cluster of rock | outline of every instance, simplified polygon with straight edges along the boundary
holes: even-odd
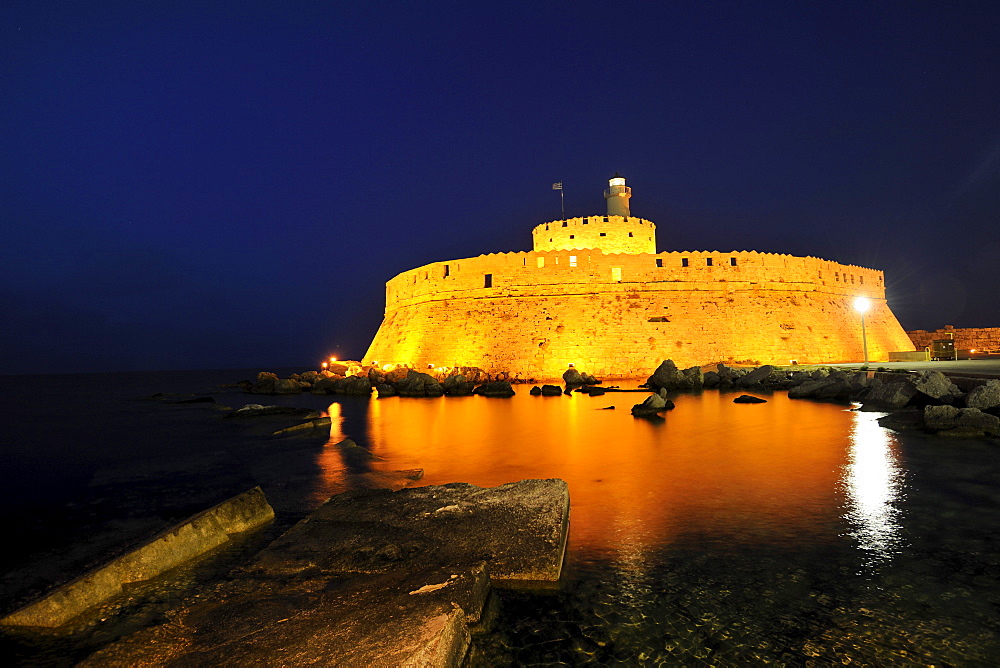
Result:
[[[592,396],[604,395],[606,391],[598,386],[602,381],[587,373],[582,372],[571,366],[562,375],[565,386],[565,390],[558,385],[546,384],[532,387],[529,393],[534,396],[558,396],[562,394],[570,394],[574,391],[588,394]]]
[[[375,367],[349,367],[345,365],[334,365],[331,369],[318,372],[310,371],[283,379],[270,372],[259,372],[256,383],[245,381],[240,384],[246,392],[258,394],[296,394],[306,391],[316,394],[357,395],[367,396],[376,390],[379,398],[395,396],[412,397],[466,396],[475,394],[488,397],[509,397],[515,394],[511,382],[505,379],[497,379],[492,375],[475,368],[457,369],[442,377],[402,367],[385,372]],[[335,371],[356,372],[350,375],[341,375]]]
[[[670,360],[665,360],[647,380],[645,386],[657,393],[633,408],[633,415],[647,417],[663,411],[658,402],[666,397],[666,391],[698,390],[702,388],[741,389],[764,391],[787,390],[789,398],[861,402],[863,410],[885,411],[893,413],[879,420],[881,425],[895,429],[921,429],[942,435],[979,437],[1000,435],[1000,380],[992,380],[965,393],[940,371],[926,371],[915,373],[873,373],[830,368],[820,368],[808,371],[790,369],[767,365],[749,369],[740,369],[718,364],[717,371],[704,372],[699,366],[681,370]]]

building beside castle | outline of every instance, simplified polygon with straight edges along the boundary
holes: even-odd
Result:
[[[555,379],[570,365],[603,378],[648,376],[663,359],[671,358],[681,367],[719,362],[752,364],[827,363],[863,360],[865,342],[870,361],[887,361],[889,351],[913,350],[913,345],[886,303],[883,272],[814,258],[750,251],[677,251],[656,253],[656,224],[630,214],[631,190],[617,174],[605,191],[607,214],[546,222],[533,228],[533,250],[437,262],[401,273],[387,283],[385,317],[363,360],[365,364],[408,365],[414,368],[471,366],[524,378]],[[858,296],[868,297],[872,305],[865,315],[863,340],[861,316],[852,306]]]

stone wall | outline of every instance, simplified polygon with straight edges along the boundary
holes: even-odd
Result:
[[[728,252],[702,251],[649,254],[607,254],[594,250],[494,254],[432,264],[400,274],[387,283],[386,317],[364,359],[365,363],[408,364],[417,368],[471,366],[540,379],[558,377],[569,364],[606,378],[647,376],[663,358],[671,358],[683,366],[724,361],[734,363],[807,363],[857,361],[863,358],[860,316],[851,308],[854,297],[867,295],[874,304],[865,318],[870,360],[886,360],[890,351],[914,349],[885,302],[883,272],[814,258],[741,251]]]
[[[599,249],[605,253],[655,253],[656,247],[655,224],[645,219],[629,216],[589,216],[553,221],[537,225],[533,230],[533,250],[538,251]]]
[[[988,328],[967,328],[957,329],[949,325],[944,328],[931,331],[917,330],[906,332],[915,347],[920,350],[931,346],[933,340],[954,338],[956,350],[1000,351],[1000,327]]]

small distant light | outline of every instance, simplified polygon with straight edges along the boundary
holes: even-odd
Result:
[[[321,366],[322,366],[323,369],[327,369],[328,368],[328,364],[327,362],[323,362]]]
[[[433,369],[434,368],[433,364],[428,364],[427,368],[429,369]]]
[[[975,349],[971,349],[970,352],[971,353],[975,353],[976,351]]]
[[[329,358],[331,363],[335,362],[337,361],[337,357],[333,356],[332,356]]]

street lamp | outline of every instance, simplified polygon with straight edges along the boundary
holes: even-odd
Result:
[[[858,297],[854,300],[853,305],[854,309],[860,313],[861,317],[862,333],[863,339],[864,361],[866,366],[868,363],[868,354],[865,323],[865,314],[869,309],[871,305],[871,301],[865,297]]]

